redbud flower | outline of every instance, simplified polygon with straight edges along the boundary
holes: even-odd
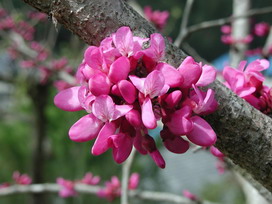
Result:
[[[100,181],[100,177],[98,176],[93,176],[93,174],[91,173],[86,173],[84,177],[79,182],[89,185],[97,185]]]
[[[268,23],[264,22],[260,22],[260,23],[255,24],[254,29],[254,34],[260,37],[266,36],[269,32],[270,28],[270,25]]]
[[[54,102],[57,107],[67,111],[85,110],[88,114],[77,121],[69,130],[70,139],[79,142],[83,142],[95,139],[91,152],[94,155],[99,155],[111,148],[114,160],[118,163],[122,163],[128,158],[133,146],[142,154],[149,154],[156,164],[161,168],[165,168],[165,161],[156,146],[156,141],[148,134],[149,130],[157,127],[157,120],[162,120],[164,127],[161,137],[166,148],[175,153],[184,153],[189,149],[189,143],[180,136],[185,135],[193,142],[203,146],[210,146],[214,144],[216,136],[209,124],[203,119],[198,116],[210,113],[216,110],[217,104],[214,98],[214,93],[211,89],[206,92],[199,91],[198,87],[206,86],[215,80],[216,71],[213,67],[195,62],[192,57],[187,57],[177,69],[163,61],[165,54],[165,45],[164,38],[159,34],[151,34],[149,48],[144,49],[142,45],[150,39],[135,37],[129,27],[121,27],[109,37],[105,38],[98,47],[92,45],[85,51],[83,60],[76,74],[77,82],[81,84],[62,91],[55,96]],[[196,90],[192,94],[192,89]]]
[[[185,190],[183,192],[183,196],[191,200],[196,201],[198,200],[198,197],[190,192],[191,191]]]
[[[17,171],[16,170],[13,174],[13,180],[14,180],[16,184],[23,185],[28,185],[32,183],[32,179],[26,174],[21,174]]]
[[[74,184],[75,185],[73,181],[62,179],[64,178],[57,178],[57,184],[59,184],[61,188],[59,192],[59,196],[64,198],[76,196],[77,194],[77,193],[74,188]]]
[[[165,11],[152,11],[152,8],[150,6],[146,6],[145,8],[144,6],[144,13],[146,18],[152,23],[153,23],[158,30],[162,30],[165,26],[167,22],[167,20],[169,16],[169,12]]]

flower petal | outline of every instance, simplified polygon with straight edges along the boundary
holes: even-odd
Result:
[[[109,94],[111,86],[111,84],[108,77],[103,73],[98,73],[89,79],[89,88],[92,94],[96,96],[102,95],[106,95]]]
[[[115,35],[111,36],[113,37],[113,41],[115,46],[123,56],[131,56],[129,55],[133,54],[133,34],[130,29],[131,28],[127,27],[123,26],[116,31]]]
[[[81,106],[81,104],[78,97],[78,93],[80,88],[80,86],[75,86],[77,87],[72,87],[64,90],[58,93],[54,98],[54,104],[59,108],[66,111],[78,111],[83,109]]]
[[[215,68],[211,66],[207,65],[204,65],[202,68],[202,72],[199,79],[196,84],[198,86],[207,86],[207,85],[212,83],[215,79],[216,77],[216,73],[217,73]]]
[[[171,118],[169,122],[167,123],[166,124],[172,133],[176,135],[184,135],[191,131],[193,127],[193,124],[190,118],[192,109],[188,106],[184,106],[184,107],[174,112],[171,116]]]
[[[170,65],[166,63],[160,63],[156,66],[156,70],[160,71],[163,75],[165,80],[165,84],[168,84],[171,88],[176,87],[177,87],[181,86],[183,82],[183,78],[178,70],[173,67]]]
[[[123,116],[129,112],[131,109],[132,111],[133,106],[131,105],[115,105],[115,109],[114,114],[112,118],[112,120],[115,120]]]
[[[124,98],[126,102],[130,104],[134,103],[134,102],[136,99],[137,95],[137,91],[133,84],[130,82],[126,80],[121,80],[120,82],[119,80],[118,87],[120,92],[123,98]]]
[[[115,112],[115,105],[111,97],[107,95],[99,95],[95,100],[92,106],[92,111],[95,116],[99,119],[104,122],[111,120],[112,120]]]
[[[165,81],[163,76],[161,72],[156,70],[154,70],[147,76],[144,82],[144,92],[145,96],[150,96],[150,98],[153,98],[157,96],[160,96],[160,94],[165,85]],[[167,87],[165,87],[167,90],[164,89],[164,93],[166,90],[166,92],[168,91]]]
[[[144,86],[145,78],[140,78],[136,76],[132,75],[130,75],[129,78],[135,87],[142,93],[144,93]]]
[[[213,145],[216,141],[216,135],[213,129],[212,128],[205,120],[198,116],[193,116],[191,119],[193,123],[193,128],[191,132],[187,134],[186,135],[188,139],[192,142],[197,145],[204,146],[209,146]]]
[[[113,148],[113,157],[116,162],[120,164],[126,160],[130,154],[132,149],[133,140],[134,139],[127,135],[128,134],[118,133],[120,134],[110,136],[108,140],[109,144],[113,144],[112,150]]]
[[[142,118],[143,124],[144,124],[146,128],[151,129],[152,129],[156,128],[157,124],[155,116],[152,108],[152,104],[150,98],[146,98],[143,103],[142,106]]]
[[[105,152],[111,147],[108,142],[108,139],[112,134],[113,136],[116,130],[116,127],[114,123],[109,123],[107,122],[102,128],[97,137],[91,151],[93,155],[99,155]]]
[[[110,67],[108,76],[110,80],[114,83],[117,83],[118,81],[127,79],[128,74],[130,70],[130,63],[127,57],[122,56],[113,62]]]
[[[100,120],[98,120],[93,114],[89,114],[85,116],[84,116],[80,119],[70,128],[69,132],[69,136],[71,140],[78,142],[83,142],[91,140],[95,138],[98,134],[103,124]]]
[[[170,151],[177,154],[181,154],[186,152],[189,148],[189,142],[184,140],[181,136],[175,136],[174,139],[168,139],[164,140],[164,146]]]

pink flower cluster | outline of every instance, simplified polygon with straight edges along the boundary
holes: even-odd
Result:
[[[154,12],[150,6],[145,6],[144,9],[144,13],[147,20],[154,24],[155,27],[160,31],[162,31],[166,25],[167,24],[167,20],[169,16],[169,12],[167,11],[161,11],[155,10]]]
[[[32,183],[32,179],[26,174],[21,174],[17,171],[13,173],[13,180],[14,180],[16,184],[23,185],[28,185]]]
[[[230,25],[225,25],[221,27],[221,32],[224,34],[221,36],[221,40],[224,44],[231,45],[237,43],[243,43],[247,44],[252,42],[253,38],[253,36],[251,34],[245,37],[246,38],[238,39],[234,39],[231,35],[231,33],[232,29]]]
[[[133,146],[143,155],[149,154],[159,167],[164,168],[165,162],[156,146],[155,140],[148,134],[148,130],[157,128],[157,120],[162,120],[163,128],[160,134],[164,145],[169,151],[176,153],[185,153],[189,148],[189,140],[195,144],[202,146],[212,146],[216,140],[216,134],[208,123],[200,116],[212,113],[217,107],[217,103],[214,97],[214,92],[209,88],[206,93],[198,88],[208,85],[215,80],[216,72],[213,67],[195,62],[192,57],[187,57],[177,69],[163,61],[165,53],[165,43],[163,37],[159,34],[152,34],[150,39],[133,36],[129,27],[121,27],[116,32],[102,41],[99,47],[91,46],[85,51],[84,59],[77,72],[77,80],[81,82],[80,85],[62,91],[55,96],[54,102],[57,107],[67,111],[73,111],[86,110],[88,114],[84,116],[73,125],[69,131],[70,139],[77,142],[83,142],[95,139],[91,152],[94,155],[99,155],[111,148],[113,152],[113,159],[120,164],[128,158]],[[148,49],[143,49],[143,44],[149,42]]]
[[[221,41],[225,44],[229,45],[237,43],[243,43],[247,44],[252,42],[254,37],[253,36],[263,37],[268,35],[270,29],[270,25],[268,23],[264,22],[260,22],[260,23],[255,24],[252,30],[251,34],[242,39],[234,39],[231,35],[231,33],[232,29],[230,25],[224,25],[221,27],[221,31],[223,34],[221,37]]]
[[[20,36],[21,36],[24,41],[27,48],[31,50],[33,54],[33,56],[26,55],[25,53],[21,52],[20,45],[16,42],[12,42],[10,47],[8,48],[8,52],[10,56],[13,60],[17,60],[20,67],[28,71],[31,70],[31,74],[35,70],[39,76],[39,83],[44,84],[50,82],[49,78],[58,72],[66,72],[67,74],[71,73],[72,68],[68,65],[68,61],[65,57],[57,60],[53,60],[50,52],[43,45],[38,42],[34,41],[36,29],[35,30],[34,25],[39,21],[44,21],[47,15],[39,12],[33,12],[29,13],[27,21],[22,20],[18,22],[4,9],[0,8],[0,30],[6,31],[7,35],[11,33],[15,33]],[[56,81],[55,85],[58,90],[61,90],[72,86],[70,84],[62,80],[60,81]]]
[[[223,76],[226,81],[225,84],[230,89],[239,96],[249,102],[252,106],[266,114],[272,113],[272,89],[264,85],[263,83],[265,79],[261,72],[269,67],[269,61],[263,59],[259,59],[249,63],[246,67],[247,61],[242,61],[239,65],[237,70],[233,68],[228,66],[225,67],[223,71]]]
[[[77,193],[75,189],[75,185],[78,184],[95,185],[97,185],[100,181],[100,177],[98,176],[93,176],[93,174],[91,173],[86,173],[83,179],[74,181],[68,180],[61,178],[57,178],[57,185],[58,183],[61,187],[60,191],[59,192],[59,196],[64,198],[73,197],[77,195]]]
[[[28,185],[32,183],[32,180],[30,176],[26,174],[21,174],[20,172],[16,171],[14,171],[12,176],[13,182],[14,184],[23,185]],[[1,184],[0,185],[0,189],[9,187],[12,184],[8,182],[6,182]]]
[[[97,193],[98,197],[104,198],[108,200],[109,201],[113,201],[115,198],[120,197],[121,193],[121,184],[118,178],[119,177],[113,176],[110,181],[108,181],[105,183],[105,187],[102,189]],[[139,179],[140,177],[138,173],[133,173],[130,177],[128,187],[129,190],[133,190],[137,189],[139,183]]]

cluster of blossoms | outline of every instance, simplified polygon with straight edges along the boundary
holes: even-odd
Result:
[[[105,183],[105,187],[98,191],[97,196],[98,194],[98,197],[107,199],[108,201],[112,201],[116,198],[121,196],[121,184],[119,179],[115,176],[113,176],[110,181],[106,181]],[[129,179],[128,188],[130,190],[134,190],[138,188],[139,182],[140,177],[138,173],[132,173]]]
[[[223,71],[223,76],[225,80],[225,85],[229,88],[240,97],[244,99],[254,107],[259,110],[266,114],[270,114],[272,111],[272,88],[267,87],[263,83],[265,79],[261,72],[269,67],[269,61],[263,59],[259,59],[249,63],[246,67],[247,61],[242,61],[239,65],[237,70],[231,67],[226,66]]]
[[[11,59],[18,61],[19,66],[25,70],[31,73],[36,72],[38,76],[38,83],[44,84],[48,82],[49,78],[57,73],[61,72],[65,72],[71,76],[72,68],[68,64],[68,60],[65,58],[58,59],[56,60],[52,58],[51,54],[43,45],[38,42],[34,40],[36,30],[34,26],[41,22],[44,22],[47,18],[46,14],[38,12],[29,12],[27,21],[22,20],[18,21],[12,16],[7,13],[4,9],[0,8],[0,31],[4,31],[0,35],[5,35],[3,36],[6,40],[6,34],[10,36],[16,35],[21,38],[24,43],[25,48],[21,49],[21,40],[17,41],[11,38],[11,43],[9,48],[7,49]],[[71,86],[70,84],[63,80],[59,80],[54,84],[58,90],[62,90]],[[27,52],[31,51],[32,55],[28,55],[21,50],[26,49],[27,47]]]
[[[94,177],[92,173],[86,173],[86,175],[82,178],[84,179],[74,181],[68,180],[61,178],[57,178],[57,184],[59,184],[61,188],[59,192],[59,196],[63,198],[73,197],[78,195],[77,190],[76,192],[75,186],[78,184],[83,184],[87,185],[94,186],[98,185],[100,181],[100,177],[99,176],[95,176]],[[120,197],[121,193],[121,183],[117,176],[113,176],[110,181],[105,181],[105,186],[98,190],[97,195],[98,197],[107,199],[109,201],[113,201],[115,198]],[[138,173],[132,173],[129,179],[128,188],[129,190],[133,190],[137,189],[139,182],[140,177]]]
[[[214,97],[214,92],[209,88],[206,93],[198,88],[208,85],[215,80],[216,72],[213,67],[195,62],[192,57],[187,57],[177,69],[162,61],[165,54],[165,43],[163,37],[159,34],[152,34],[147,49],[143,49],[143,45],[150,39],[133,36],[129,27],[121,27],[116,32],[102,41],[99,47],[91,46],[85,51],[84,59],[77,72],[76,78],[81,84],[59,92],[54,99],[55,105],[63,110],[70,111],[85,110],[89,113],[75,123],[69,130],[70,139],[77,142],[84,142],[96,139],[91,151],[92,155],[99,155],[111,148],[113,152],[113,159],[120,164],[128,158],[133,146],[142,154],[149,154],[159,167],[164,168],[166,163],[157,148],[154,139],[148,134],[148,130],[157,128],[157,121],[161,119],[164,127],[160,133],[164,146],[170,151],[176,153],[185,153],[189,148],[189,140],[193,143],[200,146],[212,146],[216,140],[216,134],[208,123],[200,116],[212,113],[217,107],[217,103]]]
[[[162,31],[165,27],[166,26],[169,15],[169,12],[167,11],[161,11],[155,10],[154,12],[150,6],[145,6],[144,8],[144,12],[145,18],[149,21],[160,31]]]
[[[100,177],[98,176],[93,176],[93,174],[89,172],[90,173],[86,173],[84,177],[80,180],[73,181],[64,179],[62,178],[57,178],[56,183],[60,185],[61,187],[60,191],[59,192],[59,196],[64,198],[76,196],[77,194],[76,189],[75,191],[75,186],[76,184],[80,184],[91,185],[91,186],[99,184],[100,180]]]
[[[232,38],[231,33],[232,29],[230,25],[225,25],[221,27],[221,31],[223,34],[221,37],[221,41],[225,44],[231,45],[237,43],[251,43],[254,38],[254,36],[260,37],[264,37],[268,35],[270,29],[270,25],[269,24],[264,22],[260,22],[260,23],[255,24],[252,30],[251,34],[242,39],[233,39],[233,36]]]
[[[17,171],[15,171],[12,176],[13,182],[13,183],[9,183],[7,182],[0,184],[0,189],[3,188],[4,188],[8,187],[14,183],[15,184],[22,185],[28,185],[32,183],[32,179],[26,174],[21,174]]]

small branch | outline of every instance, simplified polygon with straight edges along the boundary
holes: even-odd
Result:
[[[130,191],[128,192],[128,196],[132,198],[136,198],[141,200],[160,201],[164,201],[168,203],[187,204],[212,204],[211,202],[207,201],[192,201],[182,196],[177,195],[169,193],[162,192],[144,191],[137,190],[135,191]],[[49,192],[52,193],[57,193],[59,192],[61,188],[58,184],[50,183],[45,183],[43,184],[20,185],[12,185],[12,186],[0,189],[0,196],[4,196],[25,193],[32,193],[32,194]],[[80,193],[92,194],[96,195],[102,187],[103,186],[93,186],[82,184],[76,184],[75,186],[75,190]]]
[[[182,41],[182,37],[187,31],[187,27],[189,19],[189,18],[192,8],[194,1],[195,0],[187,0],[184,11],[184,14],[182,18],[179,34],[177,38],[174,43],[174,46],[175,44],[178,48],[180,46]]]
[[[129,179],[130,171],[131,166],[136,152],[137,151],[133,148],[131,153],[129,157],[125,163],[123,164],[122,169],[122,187],[121,192],[122,190],[121,199],[121,204],[128,204],[128,183]]]
[[[270,27],[269,33],[265,43],[264,47],[262,51],[262,55],[264,58],[268,58],[269,54],[269,51],[272,47],[272,27]]]
[[[210,28],[221,26],[225,24],[230,23],[234,20],[237,19],[247,17],[258,15],[266,14],[268,13],[272,13],[272,7],[265,7],[265,8],[249,10],[246,14],[237,16],[231,16],[224,18],[208,21],[207,21],[188,27],[187,31],[181,38],[179,45],[193,33],[198,31]]]

